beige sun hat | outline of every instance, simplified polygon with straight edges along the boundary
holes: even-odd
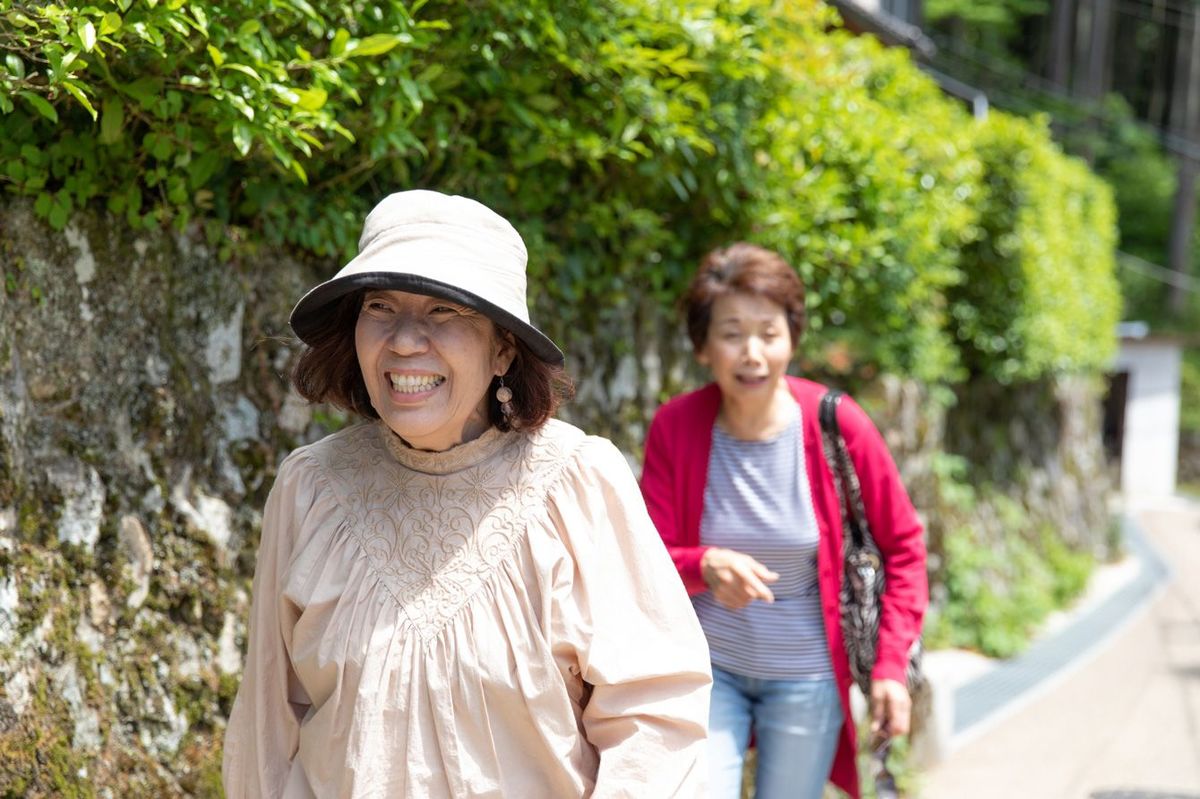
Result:
[[[518,232],[508,221],[478,201],[428,190],[412,190],[387,195],[367,216],[359,242],[359,254],[329,280],[308,291],[291,312],[290,323],[298,337],[310,345],[336,300],[359,289],[390,289],[436,297],[470,307],[521,339],[543,362],[562,364],[564,355],[554,342],[530,323],[526,294],[527,250]]]

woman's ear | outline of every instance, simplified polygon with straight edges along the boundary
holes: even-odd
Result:
[[[509,330],[498,329],[496,355],[494,359],[494,375],[501,376],[507,374],[516,356],[517,349],[515,338]]]

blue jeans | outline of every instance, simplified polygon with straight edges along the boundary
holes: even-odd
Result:
[[[756,799],[820,799],[835,755],[844,716],[835,679],[797,680],[768,680],[741,676],[713,666],[709,737],[710,795],[713,799],[738,799],[741,795],[742,769],[752,726],[757,746]]]

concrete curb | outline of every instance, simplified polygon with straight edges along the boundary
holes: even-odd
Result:
[[[939,652],[930,652],[929,674],[933,691],[933,707],[923,735],[913,742],[914,758],[921,767],[932,766],[1031,702],[1082,667],[1146,609],[1165,587],[1171,570],[1146,540],[1130,509],[1121,514],[1122,535],[1130,557],[1137,565],[1120,583],[1109,586],[1104,595],[1090,598],[1063,618],[1019,656],[1008,661],[988,661],[980,657],[938,669]]]

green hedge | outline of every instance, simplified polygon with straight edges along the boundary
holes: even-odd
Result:
[[[540,315],[570,348],[572,337],[598,329],[605,315],[627,313],[630,297],[649,295],[667,314],[701,253],[730,239],[749,238],[777,247],[796,263],[810,289],[812,360],[868,376],[882,370],[947,383],[974,373],[1007,380],[1103,366],[1111,350],[1119,300],[1112,276],[1113,214],[1110,194],[1079,164],[1058,152],[1041,124],[997,114],[981,126],[914,66],[906,53],[832,29],[832,12],[817,2],[603,0],[595,3],[511,2],[310,3],[306,0],[125,0],[37,5],[0,0],[0,23],[7,48],[0,75],[0,179],[8,192],[35,197],[37,212],[61,228],[75,208],[101,202],[133,226],[201,224],[226,258],[260,247],[287,246],[336,261],[352,253],[363,214],[384,192],[424,185],[474,195],[512,217],[531,245],[531,284]]]
[[[875,40],[821,32],[807,36],[785,52],[781,65],[792,89],[779,98],[764,122],[770,134],[766,173],[756,206],[760,238],[792,257],[809,287],[813,348],[835,367],[838,361],[915,376],[928,381],[950,380],[959,373],[955,343],[946,331],[946,290],[961,280],[957,253],[976,233],[980,164],[972,150],[973,124],[968,113],[946,98],[911,62],[906,52],[882,48]]]
[[[982,235],[962,252],[960,264],[966,279],[951,293],[953,328],[963,346],[964,361],[972,373],[1004,381],[1036,379],[1058,371],[1092,371],[1106,369],[1115,351],[1115,327],[1120,317],[1120,294],[1115,275],[1114,249],[1116,242],[1115,209],[1110,188],[1088,170],[1082,161],[1064,155],[1051,139],[1044,120],[1028,120],[993,111],[976,136],[976,150],[986,167],[980,214]]]

